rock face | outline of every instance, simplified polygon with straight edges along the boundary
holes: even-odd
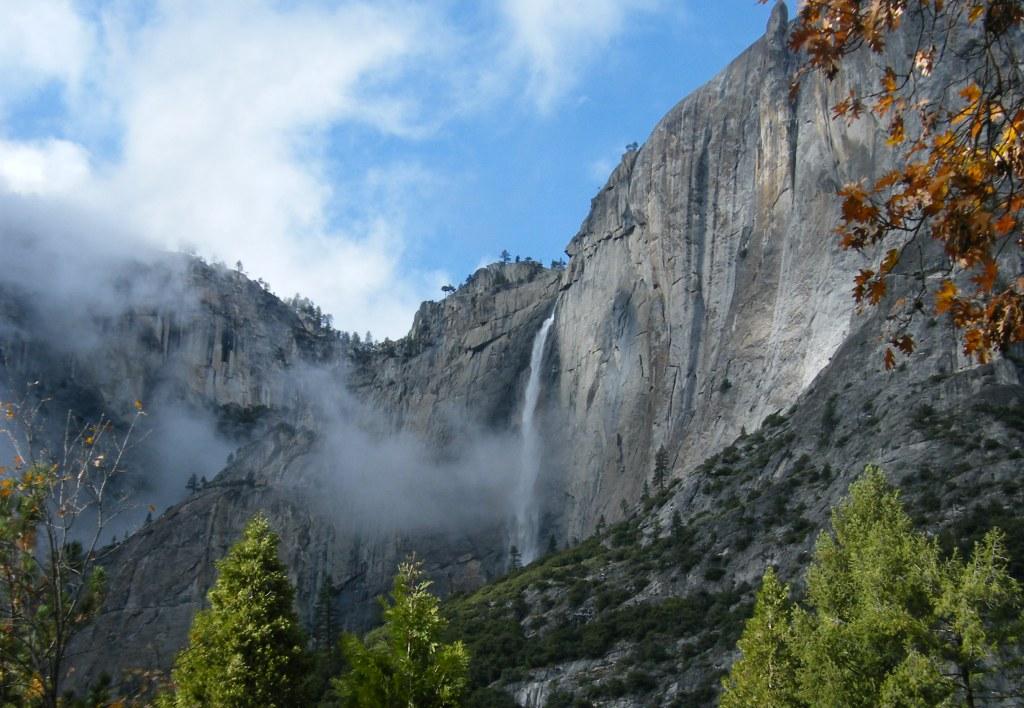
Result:
[[[0,359],[12,387],[31,379],[49,387],[45,394],[61,395],[58,387],[79,389],[97,396],[109,414],[121,417],[137,399],[149,403],[168,396],[196,406],[270,407],[291,403],[278,373],[301,361],[319,361],[333,357],[333,344],[313,331],[291,308],[240,273],[218,269],[184,257],[166,257],[152,264],[121,263],[111,266],[113,280],[149,283],[148,287],[169,293],[158,302],[151,295],[129,296],[116,306],[85,296],[82,302],[70,304],[68,313],[54,312],[65,304],[48,302],[43,294],[23,288],[6,289],[4,301],[11,310],[0,333]],[[59,317],[84,319],[73,325]],[[142,288],[129,284],[126,289],[137,294]]]
[[[441,593],[472,589],[505,571],[509,507],[499,501],[508,481],[534,335],[553,310],[556,314],[543,361],[538,428],[547,433],[536,503],[542,510],[542,535],[563,545],[634,509],[660,444],[669,451],[677,485],[664,516],[677,509],[696,519],[724,502],[699,469],[704,460],[777,412],[798,404],[798,424],[812,431],[749,468],[752,478],[728,492],[738,499],[766,480],[788,479],[794,455],[814,450],[837,469],[841,460],[915,464],[933,452],[898,452],[905,438],[880,436],[864,405],[892,386],[893,402],[905,408],[927,400],[966,409],[989,395],[1017,401],[1020,373],[1010,361],[974,370],[958,357],[955,338],[940,325],[920,332],[923,348],[913,377],[885,379],[876,337],[882,320],[853,315],[848,284],[862,257],[839,252],[832,237],[836,187],[884,169],[883,136],[868,119],[848,127],[831,121],[829,107],[851,87],[809,78],[793,100],[788,89],[798,60],[785,49],[786,9],[779,3],[763,37],[711,82],[673,108],[642,147],[623,156],[567,250],[571,261],[564,272],[526,263],[488,265],[444,301],[423,303],[407,338],[371,346],[351,346],[242,275],[183,259],[158,260],[157,265],[124,264],[115,281],[165,283],[175,298],[123,297],[126,306],[105,306],[84,338],[36,301],[45,294],[7,285],[0,292],[0,358],[8,385],[39,379],[59,409],[73,408],[86,418],[103,411],[124,423],[136,398],[151,403],[152,421],[189,419],[217,434],[197,447],[194,429],[166,450],[197,448],[210,463],[209,484],[190,496],[176,477],[171,509],[109,550],[111,589],[99,620],[79,641],[75,681],[85,684],[102,669],[126,679],[132,668],[167,669],[214,577],[213,567],[257,509],[268,513],[297,586],[300,613],[308,623],[321,588],[327,587],[338,627],[362,629],[374,621],[373,597],[386,588],[398,560],[412,550],[422,555]],[[401,467],[433,470],[449,495],[434,498],[413,480],[389,491],[444,511],[427,524],[373,512],[384,507],[364,492]],[[793,568],[801,552],[768,533],[736,553],[723,582],[753,580],[770,557]],[[790,500],[807,511],[809,527],[820,524],[850,478],[847,473]],[[694,592],[705,576],[662,577],[648,595]],[[688,681],[708,677],[728,656],[721,646],[695,664]],[[536,674],[517,689],[531,702],[562,683]],[[721,554],[729,523],[709,526],[700,553]],[[340,470],[366,459],[363,485],[335,485]],[[820,443],[828,416],[856,423]],[[468,466],[477,469],[472,496],[454,495]],[[438,518],[468,509],[473,523],[443,524]],[[160,488],[142,475],[137,488]],[[866,63],[848,76],[870,76]]]
[[[392,430],[413,430],[441,444],[453,440],[468,420],[493,429],[506,429],[517,423],[533,336],[553,306],[560,274],[533,262],[493,264],[476,272],[467,284],[441,302],[424,302],[416,314],[411,332],[401,345],[413,355],[401,357],[379,350],[372,356],[358,361],[350,380],[354,391],[384,413]]]
[[[186,640],[189,626],[215,579],[214,565],[238,539],[244,525],[258,512],[266,514],[281,539],[280,554],[297,589],[300,615],[309,627],[323,590],[331,600],[327,609],[338,630],[364,631],[379,619],[376,600],[389,587],[397,562],[411,554],[427,560],[425,568],[440,593],[466,592],[480,586],[503,568],[504,556],[499,536],[484,529],[474,534],[443,532],[401,533],[386,525],[356,524],[345,512],[345,499],[325,498],[322,485],[324,457],[319,452],[318,432],[281,423],[272,427],[259,441],[244,448],[217,478],[115,547],[109,549],[104,563],[112,570],[107,599],[100,617],[76,640],[76,675],[73,682],[84,685],[104,671],[118,676],[124,690],[146,690],[141,678],[149,669],[166,670]]]
[[[788,94],[797,59],[785,49],[786,9],[778,4],[764,36],[717,77],[672,109],[638,151],[627,153],[593,203],[592,211],[567,248],[571,258],[557,307],[556,338],[559,362],[551,408],[564,414],[565,436],[580,442],[564,463],[568,501],[564,517],[569,536],[590,532],[601,515],[617,519],[620,501],[637,499],[642,469],[649,474],[658,445],[665,444],[678,470],[690,469],[745,428],[752,430],[770,413],[790,405],[829,361],[854,324],[847,282],[861,258],[840,252],[830,235],[837,213],[834,193],[840,185],[877,172],[880,137],[859,123],[850,131],[830,119],[829,106],[849,87],[808,79],[794,102]]]

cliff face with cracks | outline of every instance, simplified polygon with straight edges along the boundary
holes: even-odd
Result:
[[[848,127],[831,119],[830,106],[851,88],[840,77],[832,85],[815,76],[808,77],[793,100],[788,93],[799,59],[786,49],[787,9],[781,2],[775,6],[765,35],[713,80],[670,110],[638,151],[627,153],[593,203],[591,212],[567,248],[571,258],[559,298],[555,338],[559,365],[552,377],[551,415],[561,419],[562,434],[577,443],[559,464],[564,471],[565,507],[561,514],[567,534],[581,536],[592,530],[600,517],[618,518],[620,501],[636,499],[658,446],[664,444],[677,470],[689,470],[745,428],[752,431],[769,413],[789,406],[825,366],[855,323],[848,284],[864,258],[839,251],[831,232],[838,214],[835,192],[842,184],[879,173],[887,150],[869,118]],[[847,74],[861,81],[871,75],[865,62]]]

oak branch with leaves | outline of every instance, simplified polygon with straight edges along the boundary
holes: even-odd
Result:
[[[105,417],[93,423],[77,424],[69,411],[62,444],[53,448],[44,444],[36,427],[49,400],[36,398],[31,390],[22,401],[0,402],[0,435],[14,454],[12,461],[0,461],[0,705],[59,706],[63,682],[69,671],[69,648],[74,637],[99,611],[105,587],[104,555],[110,548],[100,545],[110,523],[126,506],[126,496],[116,485],[135,425],[143,412],[139,403],[135,417],[119,430]]]
[[[898,266],[929,237],[941,244],[947,264],[937,279],[916,268],[917,291],[895,303],[885,358],[889,369],[894,365],[896,349],[910,355],[916,347],[908,326],[914,315],[930,305],[936,314],[947,314],[962,333],[964,352],[982,363],[1024,338],[1024,276],[1021,271],[1024,214],[1024,79],[1019,58],[1024,7],[1022,0],[805,0],[788,43],[793,50],[804,52],[805,61],[794,82],[794,91],[807,72],[821,72],[830,80],[840,74],[849,55],[868,51],[882,62],[878,84],[862,92],[854,91],[833,106],[834,117],[854,121],[867,114],[884,124],[896,167],[872,182],[848,184],[841,189],[842,215],[836,230],[842,249],[883,252],[877,264],[856,274],[853,294],[858,305],[876,306],[889,294]],[[885,48],[896,31],[906,32],[912,47],[898,59]],[[935,71],[942,62],[956,62],[955,73]]]

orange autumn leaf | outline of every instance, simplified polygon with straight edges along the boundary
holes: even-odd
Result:
[[[935,310],[937,314],[944,314],[950,310],[958,292],[956,285],[951,281],[947,279],[943,281],[935,297]]]
[[[886,283],[883,280],[877,279],[870,284],[869,291],[869,302],[872,304],[877,305],[885,295],[887,291]]]
[[[907,355],[912,354],[916,346],[915,340],[909,335],[902,335],[902,336],[895,338],[892,343],[902,352]]]
[[[1016,220],[1011,213],[1004,213],[993,225],[993,227],[997,236],[1004,236],[1010,233],[1016,226]]]
[[[899,249],[892,248],[888,251],[880,266],[879,271],[882,274],[886,274],[891,272],[899,262],[901,255]]]
[[[991,259],[986,259],[983,264],[982,271],[972,278],[982,292],[992,292],[999,273],[998,263]]]

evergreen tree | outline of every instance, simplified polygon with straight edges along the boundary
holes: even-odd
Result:
[[[332,589],[334,579],[328,575],[320,589],[314,611],[314,621],[313,636],[315,648],[319,651],[328,651],[334,642],[335,632]]]
[[[766,572],[756,600],[753,615],[746,625],[738,644],[742,655],[733,666],[728,677],[723,682],[724,691],[720,702],[721,708],[741,708],[751,706],[769,708],[796,705],[796,658],[793,654],[787,597],[788,587],[779,582],[771,567]]]
[[[670,530],[673,540],[677,541],[682,537],[683,527],[681,516],[679,510],[675,509],[671,517],[670,524]]]
[[[509,263],[511,260],[511,254],[506,250],[508,249],[503,249],[500,254],[500,261],[503,263]]]
[[[653,478],[654,483],[660,490],[664,489],[665,482],[668,475],[669,465],[668,454],[663,444],[656,451]]]
[[[547,554],[553,554],[557,552],[557,542],[554,534],[550,534],[548,539],[547,550]]]
[[[206,706],[218,708],[282,707],[307,705],[302,687],[310,660],[304,648],[305,640],[293,608],[293,589],[277,553],[278,537],[271,530],[265,517],[258,515],[248,523],[241,539],[217,565],[218,579],[207,596],[211,607],[198,613],[193,621],[188,645],[177,657],[173,670],[174,694],[162,697],[162,705],[178,708]]]
[[[412,560],[400,565],[392,587],[390,602],[382,600],[384,611],[384,625],[380,631],[372,633],[365,644],[353,635],[345,635],[342,640],[343,651],[350,667],[348,672],[333,683],[343,705],[364,708],[440,708],[458,705],[467,684],[469,657],[462,643],[443,644],[439,639],[446,623],[440,613],[438,599],[429,592],[430,581],[424,580],[421,565]]]
[[[790,625],[767,636],[763,630],[766,598],[746,627],[740,646],[743,654],[726,683],[726,694],[738,697],[756,696],[768,682],[767,665],[757,656],[785,656],[777,644],[787,645],[795,663],[796,693],[785,690],[773,694],[774,705],[814,706],[937,705],[954,702],[972,706],[988,690],[987,679],[995,675],[1008,682],[1006,650],[1015,642],[1021,629],[1019,585],[1009,576],[1002,534],[993,530],[976,545],[969,561],[942,557],[936,542],[915,530],[880,469],[869,465],[860,479],[851,486],[849,497],[833,513],[832,532],[820,535],[808,575],[805,607],[794,608]],[[775,578],[766,576],[762,593],[782,617],[785,594],[777,591]]]
[[[512,545],[510,549],[509,560],[509,568],[510,572],[521,568],[521,553],[516,545]]]
[[[186,483],[186,487],[191,493],[195,493],[198,488],[198,482],[196,474],[191,474]],[[229,463],[230,465],[230,458]]]
[[[938,579],[939,568],[937,547],[922,535],[915,532],[898,499],[898,494],[889,487],[880,468],[868,467],[863,477],[851,486],[849,497],[833,512],[832,533],[823,533],[818,539],[814,561],[807,574],[809,612],[799,613],[797,625],[803,669],[799,672],[803,697],[812,704],[838,696],[849,706],[878,705],[880,686],[906,657],[908,647],[928,644],[931,599]]]

